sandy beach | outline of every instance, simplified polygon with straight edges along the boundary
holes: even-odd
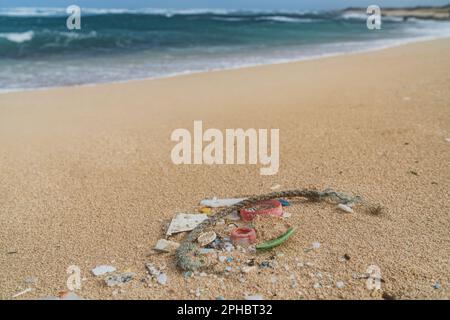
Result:
[[[72,265],[80,266],[83,280],[78,295],[87,299],[214,299],[219,296],[229,299],[242,299],[245,294],[259,294],[268,299],[383,299],[450,298],[450,141],[450,39],[411,44],[380,51],[291,63],[188,75],[156,80],[0,94],[0,299],[8,299],[28,288],[33,289],[16,299],[31,299],[57,295],[58,291],[66,290],[67,268]],[[350,192],[383,205],[387,212],[380,217],[357,211],[344,215],[331,205],[297,202],[288,209],[297,231],[285,244],[272,252],[278,266],[245,275],[183,277],[170,254],[152,254],[152,248],[158,239],[164,237],[164,228],[176,212],[196,212],[201,199],[269,193],[277,183],[281,190],[312,187]],[[280,128],[280,170],[275,176],[261,176],[255,165],[174,165],[169,157],[174,144],[169,137],[176,128],[192,129],[194,120],[201,120],[206,128]],[[114,265],[120,272],[133,271],[137,276],[119,289],[106,287],[101,279],[91,275],[91,268],[102,264]],[[372,265],[380,266],[383,292],[376,294],[366,288],[366,280],[358,278]],[[168,278],[165,287],[145,278],[145,262],[165,267]],[[315,241],[320,243],[320,249],[308,250]],[[269,259],[266,253],[256,260]]]

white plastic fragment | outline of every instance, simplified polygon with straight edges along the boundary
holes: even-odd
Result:
[[[215,199],[205,199],[200,202],[201,205],[204,206],[214,208],[225,207],[234,205],[246,199],[247,198],[239,198],[221,199],[217,199],[213,198]]]
[[[12,297],[15,298],[27,293],[32,291],[32,288],[28,288],[20,292],[13,295]]]
[[[343,288],[344,286],[344,282],[340,281],[337,281],[336,283],[336,287],[339,289]]]
[[[92,272],[94,276],[100,276],[105,274],[108,273],[116,271],[116,268],[112,266],[108,265],[99,265],[92,269],[91,272]]]
[[[315,249],[319,249],[321,247],[321,243],[319,242],[316,242],[312,243],[312,248]]]
[[[261,295],[246,295],[245,298],[245,300],[264,300],[263,296]]]
[[[154,250],[162,252],[173,252],[178,248],[180,244],[177,242],[164,239],[159,239],[156,244],[154,248]]]
[[[339,209],[342,211],[343,211],[347,213],[354,213],[353,209],[347,205],[343,204],[338,204],[337,207]]]
[[[214,241],[217,237],[216,233],[213,231],[210,231],[200,234],[197,240],[200,245],[201,246],[205,246],[209,244]]]
[[[166,234],[169,236],[176,233],[193,230],[195,227],[208,218],[206,214],[192,214],[178,213],[172,220],[170,224]]]

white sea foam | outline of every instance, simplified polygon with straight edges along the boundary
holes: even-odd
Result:
[[[12,42],[19,43],[30,41],[33,37],[34,36],[34,32],[32,31],[26,31],[28,32],[16,33],[0,33],[0,38],[3,38],[8,40]]]
[[[318,21],[318,19],[302,18],[291,17],[287,16],[284,16],[278,15],[280,16],[275,16],[261,17],[256,20],[262,20],[278,22],[293,23],[305,23],[314,22]]]
[[[318,12],[312,11],[297,10],[292,11],[282,10],[249,10],[227,9],[215,9],[205,8],[193,9],[149,8],[130,9],[122,8],[88,8],[82,7],[82,13],[90,15],[115,14],[149,14],[169,16],[178,15],[188,15],[211,14],[221,15],[238,14],[277,14],[303,14],[308,13],[315,14]],[[12,8],[0,8],[0,16],[23,17],[35,17],[58,16],[65,16],[67,15],[65,7],[14,7]]]

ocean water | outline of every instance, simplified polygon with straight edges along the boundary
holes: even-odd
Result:
[[[346,15],[339,12],[285,12],[206,10],[178,10],[145,9],[137,10],[113,9],[82,9],[81,30],[70,31],[66,27],[67,15],[64,8],[0,8],[0,92],[19,90],[110,82],[118,82],[138,79],[162,77],[188,73],[291,61],[377,49],[420,40],[450,37],[450,22],[391,19],[383,19],[382,30],[373,31],[366,29],[366,15]]]

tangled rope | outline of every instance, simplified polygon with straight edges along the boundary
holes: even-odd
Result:
[[[236,204],[223,209],[212,216],[205,220],[189,233],[185,240],[181,243],[176,252],[177,266],[185,271],[195,271],[202,267],[202,262],[192,257],[198,249],[198,247],[195,243],[198,237],[207,227],[214,226],[217,221],[227,216],[233,212],[253,205],[258,202],[268,200],[283,198],[295,198],[299,197],[308,199],[315,202],[319,202],[328,200],[339,204],[355,204],[361,202],[361,198],[358,196],[353,196],[338,192],[328,189],[323,191],[303,189],[275,192],[263,195],[252,196]],[[369,212],[375,213],[381,210],[381,206],[368,206]]]

